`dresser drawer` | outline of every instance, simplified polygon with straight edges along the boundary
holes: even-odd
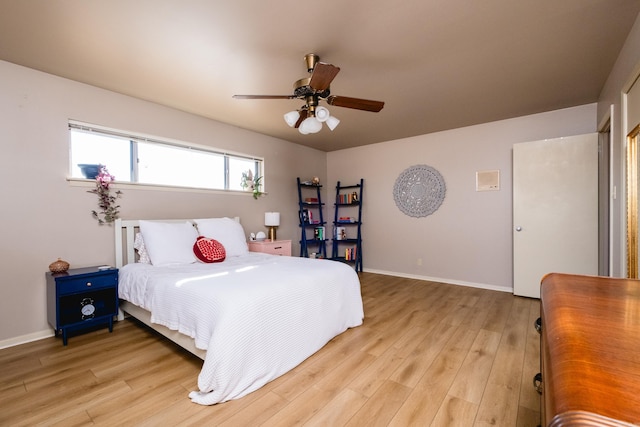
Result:
[[[253,252],[259,252],[271,254],[276,255],[287,256],[291,256],[291,240],[277,240],[275,241],[265,241],[257,242],[253,241],[249,242],[249,250]]]
[[[117,283],[117,275],[111,273],[103,275],[92,275],[87,277],[77,276],[61,279],[63,280],[58,279],[57,284],[58,295],[65,295],[105,288],[115,287]]]

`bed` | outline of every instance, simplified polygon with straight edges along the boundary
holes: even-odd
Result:
[[[350,266],[336,261],[282,256],[249,252],[244,232],[238,218],[210,218],[206,219],[159,221],[117,220],[115,224],[116,265],[119,269],[119,292],[121,310],[141,321],[204,360],[198,379],[198,389],[188,394],[192,401],[204,405],[210,405],[242,397],[289,371],[321,348],[330,340],[348,329],[361,325],[364,317],[358,275]],[[210,254],[215,260],[202,259]]]

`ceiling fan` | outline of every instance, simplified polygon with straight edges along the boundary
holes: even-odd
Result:
[[[321,130],[323,121],[332,130],[341,122],[329,113],[328,109],[319,105],[319,101],[326,101],[329,105],[373,112],[378,112],[384,107],[384,102],[350,97],[330,95],[330,84],[341,69],[331,64],[319,62],[319,56],[315,54],[306,54],[304,58],[310,77],[303,78],[293,83],[294,90],[292,95],[233,95],[234,99],[300,99],[306,102],[300,109],[289,112],[284,115],[285,121],[289,126],[297,128],[302,134],[316,133]]]

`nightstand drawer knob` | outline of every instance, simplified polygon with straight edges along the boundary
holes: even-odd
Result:
[[[91,287],[92,285],[92,283],[91,282],[87,282],[86,285],[87,287]]]
[[[282,249],[282,246],[278,246],[273,249]]]

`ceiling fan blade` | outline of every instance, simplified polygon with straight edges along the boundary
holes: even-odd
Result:
[[[327,99],[328,104],[335,106],[343,107],[367,111],[374,112],[379,112],[384,106],[384,102],[348,97],[331,95]]]
[[[294,128],[298,129],[304,119],[305,120],[308,116],[308,110],[304,109],[303,109],[299,111],[299,117],[296,123],[295,124]]]
[[[296,99],[296,97],[292,95],[233,95],[234,100],[235,99]]]
[[[315,66],[309,84],[310,87],[316,91],[320,92],[326,90],[330,85],[333,80],[340,70],[340,68],[333,65],[319,62]]]

